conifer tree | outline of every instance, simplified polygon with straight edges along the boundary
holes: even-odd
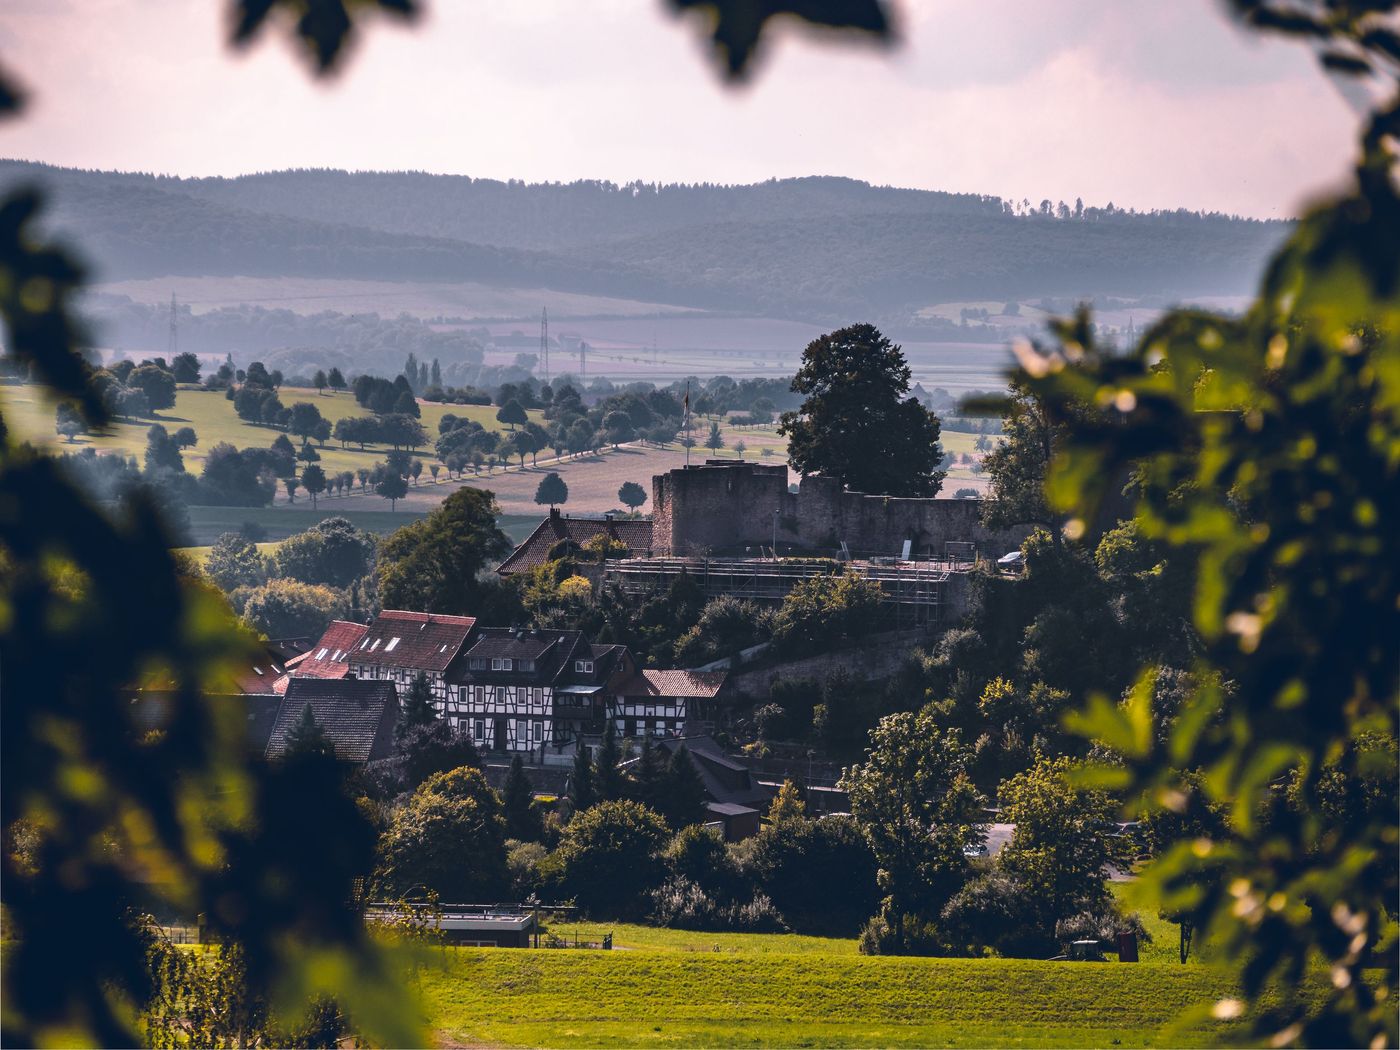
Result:
[[[684,744],[681,744],[672,755],[665,768],[659,802],[659,810],[673,828],[678,829],[703,822],[706,813],[704,786]]]
[[[504,787],[503,802],[507,837],[527,841],[538,841],[542,831],[539,815],[533,805],[533,788],[525,772],[521,755],[516,754],[512,761]]]
[[[431,725],[437,717],[429,681],[425,673],[419,672],[412,680],[401,704],[400,716],[395,728],[396,741],[402,741],[410,730],[417,727]]]
[[[631,769],[632,793],[635,800],[659,812],[663,809],[662,797],[664,793],[666,768],[664,755],[653,746],[650,735],[645,735],[643,741],[639,759]]]
[[[335,759],[334,745],[316,721],[311,707],[308,703],[303,709],[296,725],[289,731],[284,752],[284,759],[321,757]]]
[[[593,765],[589,749],[580,742],[575,756],[569,793],[575,812],[581,812],[589,808],[598,800],[597,796]]]
[[[771,804],[767,817],[770,824],[779,824],[786,821],[806,819],[805,803],[797,786],[791,779],[786,779]]]
[[[617,742],[615,724],[614,720],[608,718],[602,744],[597,754],[595,764],[596,801],[609,801],[619,799],[623,796],[622,775],[618,767],[620,759],[620,750]]]

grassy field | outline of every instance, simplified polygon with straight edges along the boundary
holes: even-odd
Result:
[[[1001,959],[975,960],[861,957],[852,940],[776,935],[690,933],[629,926],[604,927],[579,925],[583,939],[614,932],[614,952],[443,948],[418,978],[429,1023],[442,1045],[577,1046],[1112,1046],[1217,1045],[1233,1034],[1233,1026],[1206,1017],[1208,1004],[1234,991],[1230,974],[1211,966],[1076,964]],[[561,925],[554,932],[571,937],[574,926]]]
[[[178,389],[175,407],[158,412],[152,420],[114,423],[109,434],[81,436],[70,445],[54,433],[54,406],[41,396],[37,388],[29,385],[4,385],[0,387],[0,401],[6,421],[18,438],[67,450],[91,446],[101,450],[118,450],[140,459],[144,453],[147,431],[154,422],[165,426],[171,433],[187,424],[195,429],[199,444],[183,453],[187,471],[198,474],[209,449],[218,442],[228,442],[238,447],[269,446],[282,431],[272,427],[250,424],[238,418],[231,403],[222,392],[190,388]],[[370,415],[348,392],[319,395],[314,389],[282,388],[278,395],[285,406],[302,400],[316,405],[331,423],[343,417]],[[343,449],[334,440],[319,448],[321,466],[328,473],[366,468],[383,459],[388,449],[370,444],[363,452],[356,448]],[[450,406],[420,402],[422,423],[431,440],[436,440],[440,418],[449,411],[461,418],[469,418],[492,430],[506,429],[495,420],[496,406]],[[418,452],[426,467],[436,461],[429,448]],[[535,421],[543,419],[538,410],[527,413]]]

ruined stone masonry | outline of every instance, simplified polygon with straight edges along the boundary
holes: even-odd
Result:
[[[679,557],[712,554],[734,554],[774,544],[775,528],[779,552],[808,551],[834,554],[844,541],[852,557],[899,557],[907,539],[913,558],[943,558],[947,541],[975,543],[981,555],[996,557],[1021,545],[1025,529],[989,530],[981,524],[978,500],[885,497],[845,491],[838,479],[815,475],[804,476],[796,493],[789,492],[787,466],[710,459],[703,464],[679,468],[653,476],[652,506],[653,510],[652,554]]]

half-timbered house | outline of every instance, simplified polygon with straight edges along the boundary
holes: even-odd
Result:
[[[635,669],[629,650],[619,645],[594,645],[576,631],[480,628],[475,640],[448,678],[452,692],[446,715],[455,726],[465,730],[477,746],[487,750],[561,753],[583,734],[601,732],[611,697],[610,685],[632,676]]]
[[[704,672],[683,670],[642,670],[614,684],[608,712],[620,736],[633,739],[645,736],[680,736],[688,721],[707,720],[713,717],[715,704],[727,678],[727,671]]]

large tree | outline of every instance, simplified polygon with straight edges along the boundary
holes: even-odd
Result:
[[[272,557],[276,575],[296,579],[302,582],[344,588],[365,575],[374,567],[375,540],[372,535],[356,528],[343,516],[325,519],[303,532],[296,534],[280,544]]]
[[[478,769],[464,767],[432,776],[417,789],[406,805],[397,813],[381,845],[380,881],[387,893],[404,895],[426,889],[437,893],[444,901],[465,902],[499,899],[510,884],[505,861],[505,826],[500,801]]]
[[[549,472],[539,483],[535,496],[535,502],[542,505],[547,504],[553,506],[567,502],[569,492],[567,484],[556,472]]]
[[[492,493],[474,488],[463,488],[451,495],[427,517],[396,531],[383,541],[379,554],[379,594],[384,607],[412,609],[448,614],[470,614],[478,609],[483,588],[477,577],[492,560],[509,552],[511,543],[495,524],[498,510]]]
[[[870,324],[857,324],[819,337],[804,349],[803,363],[792,382],[792,391],[806,396],[799,410],[782,414],[779,433],[788,436],[790,461],[801,474],[818,472],[838,478],[851,489],[869,493],[906,497],[931,497],[938,493],[946,472],[938,468],[945,455],[940,444],[940,419],[908,394],[912,374],[901,350]]]
[[[895,946],[903,948],[907,918],[934,916],[964,881],[968,872],[967,850],[983,841],[985,832],[981,808],[984,801],[967,774],[968,753],[956,732],[943,729],[929,711],[886,715],[871,733],[871,746],[865,762],[847,769],[839,785],[848,793],[851,811],[865,831],[880,868],[880,887],[886,892],[885,917],[894,934]]]
[[[1051,456],[1064,428],[1049,421],[1041,401],[1019,377],[1009,379],[1010,395],[1003,407],[1003,440],[984,456],[982,465],[991,482],[990,491],[982,506],[983,521],[990,528],[998,529],[1018,525],[1039,525],[1058,536],[1057,516],[1047,506],[1043,486]]]

